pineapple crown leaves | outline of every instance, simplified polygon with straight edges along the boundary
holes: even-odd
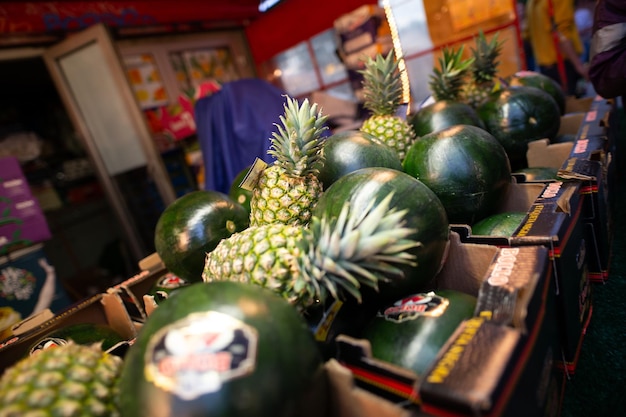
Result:
[[[402,101],[402,86],[398,66],[398,62],[395,58],[392,50],[384,57],[379,53],[373,58],[367,55],[364,60],[364,69],[358,71],[363,75],[363,87],[364,107],[371,111],[376,115],[394,115]]]
[[[314,217],[304,238],[306,256],[296,257],[301,274],[294,284],[295,293],[306,293],[306,298],[324,300],[328,294],[337,300],[347,293],[358,301],[362,300],[360,289],[362,285],[378,290],[378,282],[404,278],[404,274],[399,265],[416,265],[415,256],[408,251],[422,244],[408,237],[416,231],[405,226],[404,216],[407,210],[399,210],[389,207],[394,193],[390,193],[380,203],[370,202],[366,209],[359,215],[352,212],[349,202],[345,203],[338,217],[334,218],[323,217]]]
[[[280,124],[275,124],[277,131],[273,133],[268,153],[276,158],[276,163],[282,167],[290,174],[294,176],[305,176],[309,174],[318,175],[317,163],[323,161],[321,135],[328,128],[325,124],[328,116],[323,116],[316,103],[310,104],[308,99],[304,99],[301,106],[295,98],[286,97],[287,101],[284,106],[285,114],[280,116]]]
[[[499,64],[498,59],[501,53],[504,41],[500,41],[498,38],[498,33],[494,34],[490,41],[487,41],[486,37],[483,31],[481,30],[475,40],[475,47],[471,47],[471,51],[474,59],[471,69],[472,76],[476,83],[479,83],[492,80],[495,76],[497,72],[497,68]]]
[[[466,76],[475,60],[474,56],[463,60],[464,45],[455,50],[449,47],[444,47],[442,51],[442,55],[439,59],[439,68],[434,68],[430,78],[429,85],[434,98],[437,101],[444,100],[459,101],[461,96]]]

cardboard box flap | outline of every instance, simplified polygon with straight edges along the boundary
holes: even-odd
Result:
[[[602,173],[599,169],[599,162],[595,161],[590,161],[586,159],[582,159],[575,157],[573,157],[568,159],[561,169],[558,172],[558,176],[568,180],[591,181],[597,181],[598,177],[598,173]]]
[[[561,116],[559,129],[557,135],[562,135],[566,134],[577,135],[582,124],[585,118],[585,112],[574,112]]]
[[[540,183],[519,184],[515,182],[512,182],[509,187],[500,207],[498,209],[499,212],[511,212],[528,211],[537,198],[541,195],[547,185]]]
[[[502,248],[497,254],[495,260],[489,267],[487,274],[480,287],[478,294],[475,316],[488,317],[492,322],[517,328],[525,335],[528,331],[526,321],[528,313],[528,307],[538,285],[540,279],[545,276],[548,262],[548,251],[545,247],[533,246]],[[526,259],[535,259],[538,261],[530,263],[522,261]]]
[[[477,295],[480,287],[484,278],[485,271],[489,268],[499,250],[497,246],[472,243],[466,243],[462,244],[459,233],[451,230],[450,237],[449,251],[445,262],[442,269],[436,279],[438,288],[452,288],[465,293],[473,295]]]
[[[21,321],[13,325],[11,329],[12,334],[16,336],[20,336],[40,326],[54,317],[54,315],[50,309],[46,309]]]
[[[576,98],[575,96],[567,96],[565,103],[565,114],[572,113],[585,112],[589,111],[595,98],[593,97]]]
[[[515,357],[515,351],[521,337],[519,332],[511,328],[493,323],[479,317],[475,317],[462,323],[440,352],[434,363],[419,384],[419,391],[424,411],[439,415],[438,409],[444,410],[445,415],[451,415],[450,411],[468,415],[484,415],[492,409],[497,401],[503,387],[502,381],[506,380],[513,364],[510,358]],[[482,358],[479,367],[476,362],[476,358]]]
[[[528,142],[527,159],[529,167],[539,167],[560,168],[565,160],[569,157],[573,146],[572,142],[557,143],[551,144],[547,138]]]

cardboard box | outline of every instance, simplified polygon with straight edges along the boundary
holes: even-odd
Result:
[[[12,330],[13,335],[0,342],[0,373],[26,355],[30,349],[41,337],[50,332],[65,326],[83,323],[106,324],[131,343],[136,336],[137,330],[133,324],[126,310],[116,297],[106,294],[99,294],[82,301],[70,307],[56,315],[52,315],[50,311],[45,311],[41,314],[34,316],[15,325]]]
[[[559,404],[562,394],[560,373],[554,365],[559,356],[554,272],[548,248],[539,246],[505,248],[489,245],[462,242],[459,235],[452,231],[449,255],[440,274],[438,287],[458,290],[479,296],[474,317],[462,323],[439,353],[431,368],[423,376],[373,357],[367,340],[341,335],[337,339],[337,360],[352,372],[356,386],[370,392],[401,409],[425,415],[453,415],[492,416],[507,415],[513,409],[520,415],[540,415],[549,408]]]
[[[588,273],[587,227],[583,217],[584,199],[581,191],[583,182],[574,181],[570,182],[556,182],[544,184],[516,184],[511,187],[500,211],[527,212],[526,216],[511,237],[500,237],[473,235],[469,225],[451,225],[451,229],[459,233],[463,242],[495,245],[501,247],[517,247],[533,245],[542,245],[549,249],[555,277],[555,293],[561,338],[564,370],[570,374],[574,373],[586,330],[592,313],[590,283]],[[537,185],[542,189],[535,195]]]

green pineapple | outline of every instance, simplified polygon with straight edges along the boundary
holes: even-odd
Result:
[[[365,68],[359,72],[364,76],[363,85],[364,107],[371,111],[372,115],[364,121],[361,130],[374,136],[397,151],[400,160],[404,159],[406,152],[415,139],[415,134],[405,118],[400,117],[397,112],[402,100],[402,88],[398,63],[394,58],[394,54],[391,52],[385,57],[378,53],[374,59],[368,56],[365,61]]]
[[[73,416],[83,416],[87,417],[102,416],[112,417],[119,415],[115,402],[118,379],[122,368],[122,358],[106,353],[97,345],[80,345],[70,342],[69,344],[43,350],[18,362],[7,369],[0,380],[0,416],[5,417]]]
[[[471,66],[474,61],[474,58],[463,59],[463,55],[464,47],[462,46],[456,50],[444,46],[442,51],[442,55],[439,59],[439,68],[435,68],[430,77],[429,85],[434,101],[448,101],[457,102],[461,101],[462,94],[464,85]]]
[[[471,69],[471,75],[470,80],[465,86],[463,93],[464,101],[476,108],[484,102],[492,92],[496,91],[500,88],[500,84],[497,73],[499,63],[498,59],[501,53],[503,42],[499,41],[497,32],[492,38],[489,43],[481,30],[475,40],[475,47],[471,49],[474,60]]]
[[[282,125],[277,125],[278,131],[273,133],[269,154],[275,157],[275,163],[263,170],[253,191],[250,203],[250,227],[277,222],[285,224],[307,224],[311,217],[311,210],[322,192],[322,185],[318,178],[318,163],[323,162],[321,136],[326,128],[325,123],[328,118],[317,111],[317,104],[310,105],[306,98],[300,106],[297,100],[288,97],[285,106],[285,115],[280,117]]]
[[[338,218],[313,217],[308,227],[291,225],[275,224],[251,227],[224,240],[211,252],[207,254],[203,278],[205,282],[225,280],[248,282],[271,289],[299,308],[305,309],[317,301],[323,301],[329,296],[336,299],[348,294],[361,302],[360,289],[362,285],[377,289],[379,282],[404,276],[398,265],[414,265],[414,256],[406,251],[420,244],[407,238],[414,230],[404,226],[404,212],[390,208],[391,193],[377,205],[373,201],[363,213],[350,212],[349,202],[345,204]]]

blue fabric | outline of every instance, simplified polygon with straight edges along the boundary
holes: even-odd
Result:
[[[280,124],[280,116],[284,114],[285,93],[271,84],[261,79],[243,79],[224,84],[218,92],[198,100],[195,105],[195,115],[198,138],[202,153],[205,173],[205,189],[218,191],[228,194],[232,182],[242,170],[252,164],[257,157],[271,164],[274,158],[267,154],[272,134],[276,129],[275,124]]]

